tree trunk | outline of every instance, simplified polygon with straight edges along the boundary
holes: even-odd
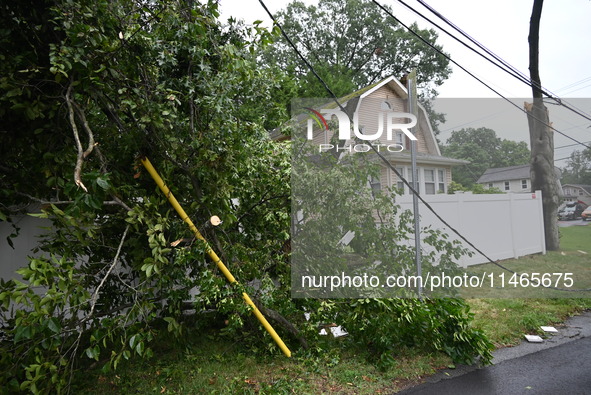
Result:
[[[553,131],[550,127],[548,112],[543,103],[541,84],[539,73],[539,29],[543,0],[534,0],[530,24],[530,28],[528,40],[529,44],[529,61],[530,79],[532,84],[533,104],[525,103],[530,134],[531,156],[530,167],[532,192],[541,189],[543,196],[543,210],[546,246],[546,250],[557,250],[559,246],[557,211],[560,204],[559,184],[554,165],[554,150]]]

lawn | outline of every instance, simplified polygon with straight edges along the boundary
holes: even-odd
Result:
[[[470,299],[469,302],[475,315],[474,325],[481,328],[498,347],[512,345],[521,341],[524,333],[539,333],[539,326],[560,323],[567,317],[585,309],[591,308],[591,297],[589,292],[539,291],[535,293],[516,290],[522,298],[486,298]],[[573,288],[591,288],[591,225],[561,228],[561,250],[549,252],[545,255],[536,255],[515,260],[503,261],[502,265],[521,273],[542,272],[572,272],[574,279]],[[475,274],[484,271],[499,273],[500,269],[488,264],[472,269]],[[531,298],[532,295],[536,296],[540,293],[550,293],[555,298]]]
[[[319,355],[297,355],[290,359],[283,357],[279,351],[258,357],[242,345],[241,339],[223,337],[214,329],[196,329],[179,344],[172,344],[166,339],[160,339],[155,349],[155,357],[149,360],[130,360],[123,363],[116,372],[103,372],[97,367],[90,367],[80,372],[75,383],[74,393],[99,394],[110,392],[125,394],[160,393],[164,394],[287,393],[339,393],[350,394],[391,393],[421,381],[424,377],[452,364],[447,356],[439,354],[421,355],[410,349],[399,350],[396,356],[396,363],[384,372],[368,361],[368,355],[361,350],[349,350],[338,353]],[[591,301],[586,294],[574,293],[556,298],[530,298],[526,292],[521,298],[474,298],[468,300],[474,314],[473,325],[483,330],[497,347],[510,346],[520,342],[524,333],[538,333],[540,325],[558,324],[569,316],[591,307]],[[574,282],[577,287],[588,285],[591,265],[591,226],[561,228],[561,251],[502,262],[504,266],[520,272],[529,273],[537,271],[569,271],[578,274]],[[477,274],[485,271],[499,273],[501,269],[487,265],[481,265],[470,270]]]
[[[410,350],[401,350],[393,367],[384,372],[368,361],[366,355],[346,352],[336,355],[283,357],[280,352],[264,357],[255,357],[242,348],[236,339],[224,341],[212,333],[200,333],[198,337],[187,339],[184,346],[165,346],[161,341],[155,357],[150,361],[135,360],[125,361],[116,372],[104,373],[97,369],[86,370],[79,375],[73,392],[79,394],[100,394],[109,393],[132,394],[236,394],[278,394],[288,393],[309,394],[332,393],[352,394],[391,393],[411,384],[420,382],[421,378],[451,364],[450,358],[442,354],[430,355],[419,355]]]
[[[591,298],[591,291],[584,292],[579,290],[591,290],[591,226],[573,226],[566,228],[561,228],[561,251],[548,251],[546,255],[530,255],[517,259],[505,260],[499,264],[515,273],[508,271],[491,263],[487,264],[472,266],[467,269],[468,274],[480,278],[485,278],[484,287],[463,288],[461,295],[466,299],[477,298]],[[493,287],[489,286],[494,278]]]

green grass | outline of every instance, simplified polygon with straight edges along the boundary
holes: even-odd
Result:
[[[485,284],[490,285],[489,275],[494,279],[494,287],[487,286],[480,288],[464,288],[461,293],[462,297],[469,299],[474,298],[591,298],[591,291],[583,292],[573,292],[573,290],[582,290],[591,289],[591,226],[575,226],[561,229],[561,251],[550,251],[543,255],[532,255],[500,262],[501,265],[519,274],[515,275],[493,264],[486,264],[469,267],[466,271],[471,275],[486,278]],[[531,273],[538,273],[540,279],[545,274],[550,287],[528,285]],[[566,289],[571,291],[557,290],[551,287]],[[565,276],[568,272],[572,283]],[[525,277],[521,283],[522,273]]]
[[[589,292],[573,292],[543,291],[534,293],[523,291],[513,292],[524,297],[518,298],[486,298],[470,299],[469,302],[475,315],[474,325],[482,329],[498,347],[513,345],[522,340],[524,334],[541,334],[538,326],[558,324],[564,321],[567,317],[586,309],[591,309],[591,298]],[[575,281],[573,288],[586,288],[591,287],[591,226],[575,226],[561,229],[561,250],[549,252],[545,255],[536,255],[515,260],[503,261],[503,265],[517,271],[527,273],[536,272],[572,272]],[[485,271],[498,273],[502,271],[492,265],[480,265],[473,273]],[[555,296],[552,298],[531,298],[532,295],[545,294]]]
[[[585,226],[573,226],[560,229],[560,238],[561,250],[571,251],[578,250],[587,251],[585,252],[591,253],[591,225],[587,225]]]
[[[434,373],[436,369],[448,366],[451,362],[448,357],[440,354],[432,355],[419,355],[410,350],[401,350],[396,357],[396,363],[386,371],[379,370],[374,364],[369,363],[363,352],[345,352],[337,357],[333,355],[286,358],[280,355],[261,357],[252,356],[236,342],[225,342],[217,336],[214,338],[203,334],[199,339],[190,339],[190,344],[181,350],[177,347],[165,347],[163,338],[159,343],[161,348],[152,360],[132,360],[124,362],[116,372],[104,373],[97,369],[88,370],[79,375],[74,392],[78,394],[101,394],[108,393],[131,394],[152,394],[156,393],[171,394],[281,394],[285,393],[310,394],[335,393],[352,394],[391,393]]]
[[[230,394],[238,393],[277,394],[291,393],[304,394],[368,394],[393,393],[409,385],[419,383],[423,377],[451,364],[451,360],[443,354],[424,355],[410,349],[398,350],[394,365],[383,371],[370,362],[366,350],[349,350],[318,356],[304,356],[296,354],[292,359],[285,358],[273,346],[268,353],[258,351],[257,356],[242,344],[241,338],[221,338],[219,331],[199,329],[182,340],[183,344],[170,344],[167,338],[156,342],[155,357],[149,360],[133,359],[122,363],[117,371],[105,373],[96,367],[80,371],[73,392],[79,394],[100,394],[107,393],[130,394]],[[539,333],[539,325],[557,325],[569,316],[591,307],[591,298],[573,298],[571,294],[569,298],[476,298],[468,300],[474,314],[473,325],[483,330],[498,347],[513,345],[521,341],[525,333]],[[561,228],[561,251],[503,262],[507,267],[527,273],[544,269],[574,271],[582,276],[574,281],[576,286],[585,286],[591,265],[591,226],[583,227]],[[483,270],[491,271],[499,269],[482,265],[472,269],[476,274]]]

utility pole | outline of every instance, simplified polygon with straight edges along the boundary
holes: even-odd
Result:
[[[546,250],[559,250],[559,239],[557,213],[560,202],[560,195],[559,186],[554,164],[554,140],[553,131],[550,126],[548,111],[543,102],[543,97],[539,72],[539,31],[543,0],[534,0],[530,23],[530,27],[528,40],[529,44],[529,59],[530,81],[532,85],[533,104],[525,103],[529,127],[531,152],[530,169],[532,193],[538,190],[542,190],[542,197]]]
[[[412,182],[413,188],[416,192],[413,196],[414,231],[415,235],[415,259],[417,274],[417,278],[422,278],[421,247],[419,209],[419,204],[418,195],[420,186],[418,176],[418,171],[416,158],[417,154],[417,146],[415,140],[411,140],[411,162]],[[416,86],[416,69],[413,69],[407,76],[408,106],[408,112],[414,115],[418,118],[417,95]],[[422,299],[422,288],[421,281],[419,281],[417,291],[419,299]],[[411,129],[412,134],[416,134],[416,126]]]

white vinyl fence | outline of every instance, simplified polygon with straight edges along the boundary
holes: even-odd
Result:
[[[530,254],[546,252],[544,238],[541,191],[534,193],[520,193],[475,195],[470,193],[457,194],[423,195],[424,199],[434,208],[436,212],[477,247],[494,260],[514,258]],[[19,237],[13,239],[14,249],[7,244],[6,238],[13,230],[7,222],[0,222],[0,277],[6,280],[15,277],[15,270],[28,264],[27,256],[32,254],[32,249],[38,244],[37,236],[43,232],[42,226],[50,226],[50,222],[24,215],[16,222],[21,229]],[[421,220],[421,227],[431,226],[444,231],[453,239],[460,239],[448,229],[420,202],[419,209]],[[462,267],[487,262],[482,255],[476,253],[471,257],[465,256],[458,262]],[[396,197],[396,202],[404,209],[412,209],[412,196],[406,195]]]
[[[42,219],[26,215],[21,215],[13,218],[14,223],[19,227],[19,234],[17,238],[12,238],[13,247],[9,245],[7,239],[14,231],[13,227],[7,222],[0,221],[0,278],[6,280],[14,278],[22,279],[20,275],[16,274],[15,271],[28,265],[28,256],[34,256],[33,250],[39,244],[38,236],[47,231],[42,228],[51,226],[51,222],[46,219]]]
[[[442,194],[438,195],[422,195],[426,202],[430,204],[437,213],[474,245],[494,260],[514,258],[530,254],[546,252],[542,208],[542,194],[540,190],[533,193],[483,194],[462,193],[451,195]],[[457,235],[450,230],[423,204],[419,202],[419,210],[422,228],[430,225],[434,228],[443,230],[453,239],[460,239]],[[464,256],[459,263],[463,267],[488,262],[482,255],[475,252],[472,257]],[[396,202],[404,209],[412,209],[412,195],[396,196]],[[470,247],[462,242],[466,248]]]

